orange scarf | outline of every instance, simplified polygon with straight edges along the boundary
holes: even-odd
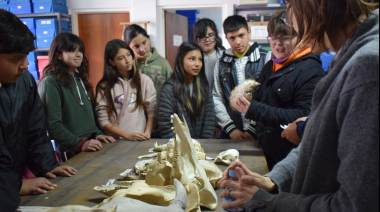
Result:
[[[288,59],[285,63],[281,64],[276,64],[278,63],[273,62],[273,73],[277,71],[286,65],[310,53],[311,53],[311,49],[310,47],[306,47],[302,49],[297,49]]]

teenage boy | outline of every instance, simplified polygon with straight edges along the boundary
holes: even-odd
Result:
[[[48,190],[52,190],[56,186],[48,181],[44,178],[39,178],[32,180],[21,180],[26,165],[36,177],[42,177],[55,178],[57,174],[63,174],[69,176],[77,172],[74,168],[67,166],[59,166],[56,160],[53,148],[49,138],[46,134],[45,121],[45,117],[39,96],[37,90],[37,86],[35,80],[29,72],[25,71],[28,67],[27,56],[29,52],[35,49],[34,44],[35,39],[33,35],[25,25],[13,14],[4,10],[0,9],[0,123],[0,207],[2,211],[15,211],[20,201],[19,194],[25,195],[37,192],[44,193]]]
[[[251,36],[251,32],[248,27],[248,24],[244,17],[237,15],[227,17],[223,24],[224,32],[231,47],[231,49],[226,50],[221,59],[216,64],[214,72],[214,88],[213,92],[217,121],[222,128],[224,132],[228,134],[231,139],[239,140],[246,139],[252,140],[256,137],[255,128],[255,123],[245,119],[244,115],[238,112],[233,111],[230,107],[230,103],[229,98],[233,89],[238,85],[249,79],[257,79],[261,70],[265,64],[270,58],[265,50],[259,50],[257,42],[250,46],[249,42]]]

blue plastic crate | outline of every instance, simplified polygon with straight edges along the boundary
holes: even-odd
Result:
[[[49,3],[62,5],[66,6],[66,0],[32,0],[32,3]]]
[[[20,18],[21,21],[30,29],[35,29],[35,25],[34,18]]]
[[[36,29],[36,32],[37,38],[53,38],[59,33],[58,29],[54,28],[50,28],[52,29]]]
[[[14,4],[27,3],[31,3],[31,0],[9,0],[9,4]]]
[[[37,58],[37,56],[46,56],[49,54],[46,52],[30,52],[27,57],[29,62],[30,64],[30,62],[34,62],[38,61]]]
[[[35,81],[39,81],[39,73],[36,71],[30,71],[29,69],[30,74],[32,74],[32,75],[35,80]]]
[[[36,29],[29,29],[32,33],[35,38],[36,36]]]
[[[37,38],[37,48],[50,48],[52,42],[54,38]]]
[[[9,5],[10,7],[9,11],[15,14],[22,14],[29,13],[33,13],[33,11],[32,4],[28,3],[21,3],[17,4],[11,4]]]
[[[68,10],[67,6],[59,5],[60,4],[44,3],[34,3],[33,5],[34,13],[43,13],[58,12],[66,14],[68,14]]]
[[[35,21],[36,29],[49,29],[53,28],[58,29],[58,23],[57,19],[36,19]],[[61,26],[63,30],[68,31],[70,30],[70,23],[71,22],[62,20],[61,22]]]
[[[5,5],[9,4],[9,1],[7,0],[0,0],[0,5]]]
[[[2,9],[6,11],[9,11],[9,5],[0,5],[0,9]]]

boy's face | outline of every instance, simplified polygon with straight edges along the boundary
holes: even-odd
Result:
[[[0,54],[0,83],[14,83],[24,72],[28,67],[29,64],[27,60],[27,55],[19,53],[14,53],[10,54]]]
[[[245,28],[243,27],[238,30],[233,32],[231,32],[227,33],[226,38],[228,41],[231,47],[236,53],[241,55],[242,54],[246,52],[249,48],[249,41],[252,33]]]

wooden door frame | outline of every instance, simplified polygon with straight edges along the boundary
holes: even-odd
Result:
[[[166,55],[166,42],[165,37],[166,39],[165,32],[165,11],[168,10],[184,10],[184,9],[188,10],[209,9],[222,9],[222,19],[225,20],[228,16],[228,6],[225,2],[225,4],[204,5],[195,6],[169,6],[157,7],[157,14],[160,21],[157,20],[157,25],[159,38],[156,47],[160,55]],[[223,29],[220,29],[220,32],[223,33]]]
[[[79,30],[78,15],[81,14],[88,14],[107,13],[129,13],[131,20],[132,14],[132,8],[122,9],[124,8],[119,8],[117,9],[80,9],[74,10],[76,9],[70,9],[69,12],[71,16],[72,26],[72,33],[79,36]]]

